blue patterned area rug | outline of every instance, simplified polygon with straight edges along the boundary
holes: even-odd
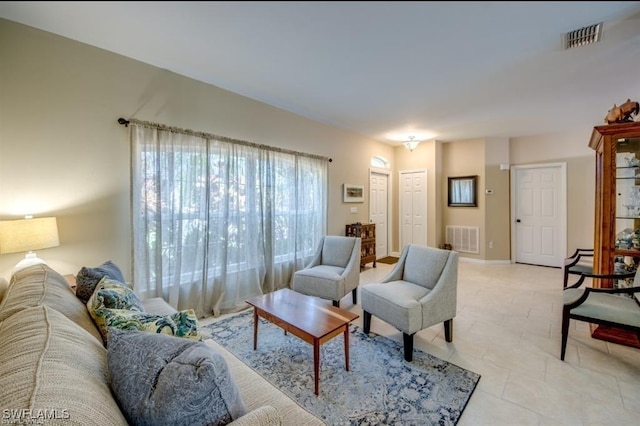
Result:
[[[282,329],[260,318],[257,350],[253,351],[253,314],[247,311],[202,327],[203,335],[210,336],[270,382],[329,425],[456,425],[480,378],[479,374],[464,369],[415,348],[412,362],[405,362],[402,344],[388,338],[371,333],[366,336],[357,325],[350,324],[350,371],[345,370],[343,336],[338,336],[321,346],[319,396],[314,395],[313,346],[290,334],[285,335]]]

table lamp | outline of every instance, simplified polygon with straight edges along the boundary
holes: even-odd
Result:
[[[23,252],[27,251],[25,258],[18,263],[14,268],[14,272],[32,265],[39,264],[46,264],[45,261],[37,257],[33,250],[37,250],[60,246],[57,225],[56,217],[33,218],[27,215],[24,219],[4,221],[0,221],[0,254]]]

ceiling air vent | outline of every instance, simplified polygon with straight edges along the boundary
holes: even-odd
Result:
[[[569,49],[591,44],[598,42],[601,38],[602,30],[602,21],[600,23],[585,27],[566,33],[565,38],[565,49]]]

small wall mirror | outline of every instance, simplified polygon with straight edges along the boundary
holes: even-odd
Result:
[[[451,177],[448,178],[448,206],[453,207],[477,207],[477,175],[475,176]]]

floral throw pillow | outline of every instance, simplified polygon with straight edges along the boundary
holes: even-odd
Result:
[[[87,305],[91,305],[95,309],[101,306],[111,309],[120,309],[140,311],[144,311],[144,306],[136,293],[124,284],[105,275],[96,286],[94,292],[88,300]]]
[[[121,283],[108,277],[103,277],[97,285],[94,292],[87,303],[87,308],[99,330],[106,346],[108,338],[108,328],[113,327],[122,330],[137,330],[155,333],[160,333],[197,340],[202,340],[196,315],[193,309],[180,311],[169,315],[156,314],[145,312],[142,302],[133,291]]]
[[[105,344],[108,340],[108,331],[110,327],[116,328],[122,330],[135,330],[147,332],[165,334],[199,341],[202,340],[196,315],[194,309],[180,311],[170,315],[163,315],[144,312],[120,309],[112,309],[101,307],[91,313],[91,314],[101,333]]]

